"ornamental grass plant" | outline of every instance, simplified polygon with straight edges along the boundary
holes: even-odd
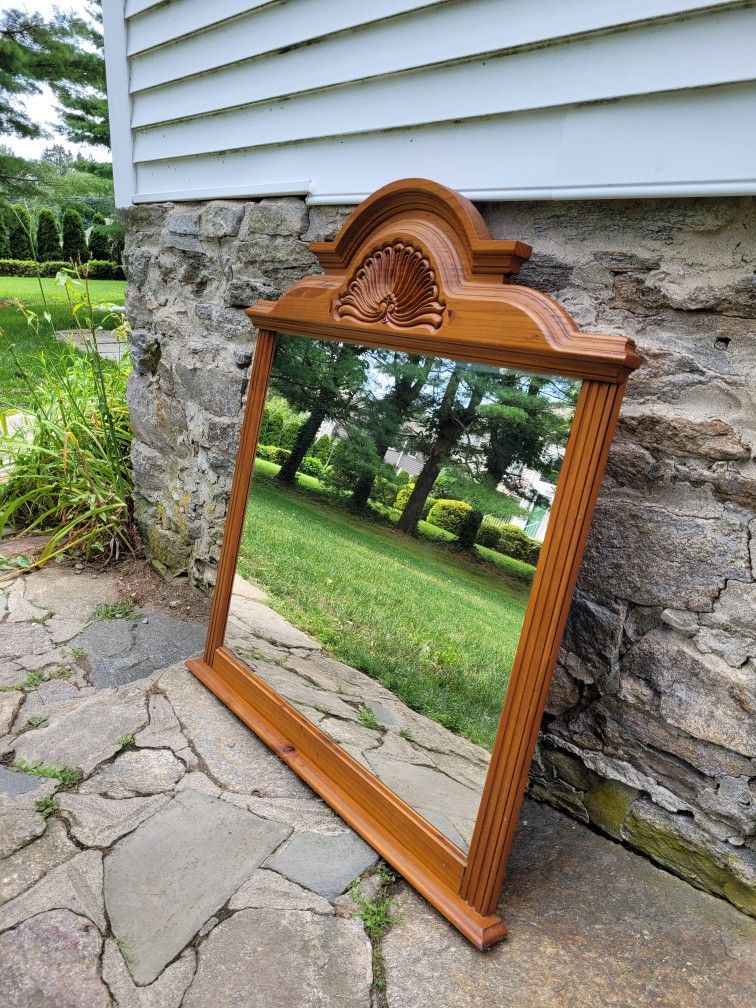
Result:
[[[0,415],[0,529],[18,536],[43,535],[48,538],[40,553],[22,565],[35,568],[64,555],[111,559],[136,548],[136,533],[132,515],[132,477],[129,459],[131,432],[124,390],[130,366],[125,339],[128,324],[116,304],[93,303],[85,266],[61,270],[55,280],[65,292],[81,350],[71,341],[56,358],[40,353],[33,375],[12,341],[2,334],[2,352],[11,356],[19,378],[29,390],[23,410],[6,402]],[[45,326],[54,334],[52,319],[41,282],[43,313],[32,311],[21,302],[14,303],[32,335]],[[125,347],[117,362],[105,361],[98,352],[98,335],[105,329],[114,330]]]

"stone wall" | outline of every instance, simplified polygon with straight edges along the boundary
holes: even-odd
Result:
[[[645,364],[631,379],[571,614],[532,776],[531,791],[639,850],[702,887],[754,912],[756,869],[753,778],[756,647],[756,281],[756,203],[734,199],[504,204],[482,207],[494,236],[523,239],[536,250],[518,279],[556,297],[584,328],[624,333],[636,339]],[[317,268],[306,242],[334,235],[345,210],[305,207],[302,200],[292,198],[251,202],[224,201],[139,208],[128,213],[128,303],[135,368],[130,384],[137,516],[155,564],[210,586],[214,578],[253,339],[241,307],[260,297],[274,297],[297,278]]]

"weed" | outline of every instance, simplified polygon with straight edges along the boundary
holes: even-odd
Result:
[[[400,737],[410,742],[414,741],[411,733],[410,729],[406,728],[407,727],[402,727],[398,733]]]
[[[71,649],[70,654],[73,659],[78,660],[84,658],[86,654],[86,650],[82,647],[77,646],[77,647]]]
[[[40,715],[32,715],[27,721],[27,725],[34,728],[43,727],[48,724],[48,719]]]
[[[56,808],[57,804],[57,800],[55,796],[43,798],[36,801],[35,805],[36,811],[46,819],[52,815]]]
[[[21,690],[31,690],[35,689],[44,681],[41,673],[36,670],[29,672],[24,680],[18,683],[11,685],[0,686],[0,693]]]
[[[386,866],[382,866],[378,874],[378,887],[373,896],[366,896],[363,892],[359,881],[355,881],[350,889],[350,895],[357,908],[356,916],[362,921],[373,948],[373,982],[377,990],[384,990],[386,982],[384,958],[380,943],[393,925],[396,919],[392,906],[392,898],[389,887],[397,879],[392,870]]]
[[[62,666],[56,674],[56,678],[62,679],[66,680],[72,678],[75,674],[75,670],[70,666]]]
[[[16,759],[12,767],[21,772],[42,778],[59,780],[66,787],[73,786],[82,780],[83,774],[77,769],[62,765],[62,766],[45,765],[41,763],[31,764],[22,759]]]
[[[359,709],[358,714],[359,719],[364,726],[371,729],[379,729],[381,726],[372,710],[364,706]]]
[[[117,741],[117,745],[121,748],[124,748],[132,744],[134,740],[134,735],[131,733],[122,735]]]
[[[102,604],[93,610],[89,617],[90,620],[104,620],[133,617],[136,613],[133,603],[129,600],[125,600],[114,603],[108,603]]]

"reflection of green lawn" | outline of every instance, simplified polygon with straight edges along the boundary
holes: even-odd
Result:
[[[257,465],[251,505],[246,518],[239,561],[240,574],[258,581],[269,594],[270,604],[299,627],[316,637],[333,655],[375,677],[415,709],[443,723],[452,730],[490,748],[494,736],[527,602],[528,587],[501,578],[490,566],[469,562],[445,547],[410,539],[384,526],[372,524],[317,499],[316,495],[286,490],[263,477],[275,468]]]

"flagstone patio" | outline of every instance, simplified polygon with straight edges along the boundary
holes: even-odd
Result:
[[[130,606],[117,576],[60,566],[5,583],[0,604],[0,1008],[310,1008],[413,1008],[491,1005],[650,1008],[744,1008],[756,998],[751,919],[546,806],[527,801],[503,897],[509,940],[485,955],[476,952],[401,881],[392,882],[393,925],[375,949],[348,889],[357,878],[366,899],[378,886],[377,856],[184,668],[182,661],[202,648],[204,607],[145,598]],[[485,754],[408,709],[371,680],[331,659],[247,591],[248,608],[236,613],[231,629],[260,674],[304,705],[360,759],[394,773],[397,788],[412,787],[440,827],[468,834],[471,815],[459,812],[485,770]],[[373,714],[370,728],[359,717],[363,705]]]

